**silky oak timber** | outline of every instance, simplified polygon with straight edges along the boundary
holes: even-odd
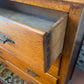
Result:
[[[84,0],[75,0],[71,1],[71,0],[65,2],[64,0],[59,0],[59,3],[58,0],[28,0],[30,1],[24,0],[12,0],[14,1],[24,3],[38,6],[57,10],[65,11],[69,13],[69,20],[67,29],[66,33],[65,42],[64,48],[64,52],[61,63],[60,74],[59,83],[57,84],[67,84],[67,82],[69,79],[72,72],[72,70],[74,63],[74,59],[73,61],[74,56],[72,57],[73,50],[74,46],[77,33],[78,29],[81,16],[83,7],[83,5],[78,5],[80,4],[84,4],[83,1]],[[71,3],[68,2],[72,1],[71,2]],[[75,26],[72,26],[73,25]]]
[[[48,71],[48,73],[44,73],[32,68],[32,66],[30,66],[25,63],[17,59],[16,57],[13,56],[1,48],[0,48],[0,51],[3,51],[0,53],[0,59],[3,60],[2,62],[5,62],[9,66],[8,69],[9,69],[15,73],[20,77],[26,81],[29,81],[26,79],[29,78],[30,76],[31,80],[35,80],[38,81],[39,83],[41,83],[41,84],[47,84],[48,83],[48,84],[51,84],[51,83],[56,84],[57,81],[57,78],[56,77],[59,77],[57,76],[59,71],[59,65],[60,65],[60,62],[57,61],[60,60],[60,57],[55,61],[55,63],[51,66],[50,70]],[[29,70],[33,71],[34,73],[30,74],[30,73],[27,73],[27,67]],[[18,74],[22,72],[25,73],[25,77],[23,77],[23,78],[21,77],[22,74]],[[18,72],[16,72],[16,70],[19,70],[20,72],[19,73]],[[34,73],[37,74],[36,76],[34,76]],[[52,76],[53,73],[57,73],[54,75]],[[11,63],[11,66],[12,66],[11,68],[9,68]],[[13,70],[11,69],[12,67],[14,68]],[[7,63],[5,61],[8,61]],[[29,76],[26,78],[26,76]],[[9,65],[8,62],[10,63]],[[14,67],[16,67],[15,69]],[[55,69],[54,71],[53,69]],[[35,84],[37,84],[36,82]],[[10,60],[13,59],[13,60]],[[37,75],[39,75],[37,76]],[[58,64],[58,65],[57,64]],[[13,66],[12,66],[13,65]],[[14,67],[13,66],[14,66]],[[33,75],[33,76],[32,76]],[[29,83],[30,84],[30,83]]]
[[[28,68],[30,69],[36,73],[37,73],[39,76],[42,76],[43,75],[44,76],[45,74],[42,73],[42,75],[41,75],[41,72],[39,72],[39,71],[31,67],[33,67],[25,63],[25,61],[23,62],[16,58],[18,58],[9,53],[9,51],[7,51],[6,50],[0,47],[0,58],[2,58],[8,60],[11,63],[18,67],[24,71],[27,72],[26,68]],[[59,55],[59,57],[55,61],[50,68],[47,73],[55,77],[58,77],[59,73],[60,70],[59,69],[60,69],[60,63],[61,63],[61,55]],[[13,59],[12,61],[11,59]],[[38,73],[39,72],[39,73]],[[40,75],[39,75],[40,74]],[[40,79],[41,79],[41,78]]]
[[[62,62],[59,64],[58,65],[62,64],[61,65],[61,67],[59,67],[60,71],[59,77],[56,78],[59,78],[59,82],[56,84],[67,84],[68,79],[69,79],[72,72],[73,64],[74,66],[74,61],[76,57],[74,56],[72,56],[74,46],[75,42],[75,41],[77,34],[78,29],[81,16],[83,7],[83,5],[78,5],[81,3],[82,4],[83,4],[82,1],[76,0],[70,1],[72,0],[67,1],[55,0],[12,0],[10,0],[15,2],[13,3],[17,2],[20,2],[20,4],[24,4],[23,3],[27,5],[27,4],[41,7],[53,9],[63,11],[69,13],[69,18],[68,25],[65,38],[64,47],[62,55],[62,60],[60,60]],[[53,68],[52,68],[50,68],[48,72],[49,74],[54,76],[55,78],[57,75],[59,74],[58,73],[57,71],[56,73],[56,75],[52,73],[55,73],[55,72],[53,72],[54,70],[52,69],[54,69],[54,66],[52,65],[51,67],[53,67]],[[12,2],[10,8],[15,5],[15,6],[14,10],[16,7],[16,10],[18,6],[19,8],[18,9],[19,11],[20,7],[22,7],[20,8],[22,9],[26,8],[27,11],[27,8],[27,7],[22,8],[23,7],[13,4]],[[0,5],[2,8],[2,5],[4,6],[3,7],[8,7],[6,6],[7,4],[4,5],[3,4],[2,4]],[[25,10],[20,10],[20,11],[25,13],[26,12]],[[2,0],[2,3],[3,3],[3,1],[8,1],[6,0]],[[21,75],[19,76],[22,76],[22,74],[20,73]],[[19,72],[17,73],[16,71],[17,75]],[[77,4],[78,2],[79,4]],[[57,61],[59,62],[59,60]],[[56,70],[56,66],[55,68]],[[58,71],[58,67],[57,69]],[[27,81],[27,78],[26,79]]]
[[[4,49],[8,51],[17,58],[22,61],[36,69],[42,72],[44,72],[48,71],[50,67],[56,59],[60,54],[62,52],[64,40],[65,33],[66,29],[68,14],[64,12],[48,9],[34,6],[30,5],[26,5],[28,10],[25,12],[24,10],[20,10],[23,8],[21,7],[26,8],[25,5],[26,4],[20,4],[15,2],[11,2],[8,4],[9,8],[8,9],[4,8],[1,7],[0,10],[0,34],[4,36],[1,36],[1,40],[4,40],[3,37],[13,40],[11,41],[15,43],[11,43],[10,40],[6,40],[8,41],[4,43],[0,42],[0,46],[4,48]],[[10,8],[12,9],[9,9]]]

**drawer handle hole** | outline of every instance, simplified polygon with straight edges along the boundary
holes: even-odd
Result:
[[[29,69],[27,67],[26,70],[27,68],[27,73],[34,77],[37,77],[35,76],[39,77],[41,77]]]

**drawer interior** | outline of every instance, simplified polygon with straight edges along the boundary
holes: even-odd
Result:
[[[67,14],[64,12],[53,10],[45,8],[43,8],[39,7],[26,4],[15,2],[7,0],[6,0],[6,4],[1,5],[3,3],[4,3],[4,0],[0,0],[3,1],[0,3],[0,17],[1,15],[0,19],[2,16],[10,19],[21,23],[32,27],[37,28],[41,30],[46,31],[50,28],[53,27],[56,22],[61,18]]]

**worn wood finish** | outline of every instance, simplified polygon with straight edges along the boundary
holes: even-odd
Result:
[[[18,68],[6,60],[4,60],[0,58],[0,64],[1,62],[4,66],[5,67],[14,72],[15,74],[16,72],[16,76],[17,75],[21,78],[23,79],[30,84],[32,83],[30,82],[32,82],[36,84],[41,84],[41,83],[34,79],[30,76],[28,75]]]
[[[62,53],[63,46],[65,33],[67,20],[67,16],[65,16],[62,18],[55,24],[54,25],[52,28],[47,31],[49,33],[46,33],[44,37],[45,41],[44,39],[44,43],[45,49],[44,47],[45,53],[45,57],[46,55],[45,59],[45,61],[46,59],[45,64],[46,62],[45,67],[47,67],[48,70],[58,56]]]
[[[62,51],[64,40],[65,32],[67,21],[67,17],[68,17],[67,13],[54,10],[47,9],[35,7],[33,6],[27,6],[30,11],[28,11],[30,12],[25,14],[22,12],[17,12],[6,9],[0,9],[0,27],[0,34],[4,34],[2,35],[6,36],[15,42],[15,44],[8,42],[4,44],[0,42],[0,46],[1,46],[7,50],[12,54],[14,55],[19,59],[26,62],[26,63],[30,65],[34,68],[38,70],[43,72],[47,72],[50,67],[56,59],[60,54]],[[21,10],[21,8],[17,6],[16,7],[16,2],[13,8],[17,7],[16,8]],[[39,9],[42,12],[41,14],[39,11]],[[50,25],[47,25],[51,23],[51,27]],[[4,23],[4,27],[3,25]],[[39,63],[40,61],[40,65]],[[31,9],[33,10],[30,10]],[[3,16],[5,17],[2,17]],[[6,17],[8,18],[5,18]],[[25,18],[22,18],[23,17]],[[16,21],[13,21],[14,20]],[[28,23],[25,23],[26,22]],[[42,26],[43,25],[45,26]]]
[[[50,63],[52,64],[55,60],[57,57],[55,56],[59,56],[59,52],[62,53],[64,41],[65,34],[66,28],[67,23],[66,25],[67,21],[67,16],[63,16],[65,17],[61,18],[59,22],[57,22],[53,29],[49,32],[51,32],[51,36],[50,40],[51,42],[50,46],[51,52],[51,59],[50,57],[51,61]],[[57,50],[57,51],[56,52],[56,50]]]
[[[32,68],[32,66],[28,65],[25,62],[23,62],[17,59],[16,57],[10,54],[1,48],[0,48],[0,50],[2,53],[0,54],[1,57],[0,58],[3,59],[5,61],[5,60],[8,60],[11,63],[14,64],[15,66],[18,67],[19,69],[22,70],[26,75],[28,75],[34,79],[44,84],[46,84],[46,83],[51,84],[51,83],[56,84],[57,81],[56,77],[58,77],[57,75],[58,75],[58,72],[59,72],[60,57],[55,61],[55,63],[52,65],[52,68],[49,70],[49,73],[43,73],[37,70]],[[27,69],[26,68],[30,69],[32,71],[35,73],[40,76],[39,77],[38,76],[33,77],[31,74],[27,73]],[[53,73],[56,73],[55,75],[51,76]],[[11,59],[13,59],[12,61]],[[53,69],[55,69],[54,71]],[[21,75],[19,75],[21,77]],[[25,79],[24,77],[23,79]],[[17,73],[15,72],[17,74]],[[51,73],[49,74],[49,73]],[[50,74],[52,74],[50,75]],[[15,70],[15,69],[14,70]],[[56,74],[57,74],[57,75]]]
[[[76,36],[77,32],[80,19],[82,10],[82,5],[74,4],[73,6],[73,3],[59,2],[58,2],[54,0],[55,1],[47,0],[43,1],[45,0],[10,0],[13,1],[19,2],[23,3],[37,6],[48,8],[62,11],[69,12],[70,12],[69,17],[68,27],[67,28],[65,41],[63,54],[62,59],[60,73],[59,84],[65,84],[67,79],[68,79],[72,70],[72,67],[68,75],[67,77],[68,69],[70,69],[69,65],[70,67],[70,62],[74,63],[72,62],[74,61],[70,61],[75,57],[71,57],[72,55],[73,50]],[[82,3],[80,2],[82,1],[78,2],[76,3]],[[49,73],[53,75],[50,71]],[[74,0],[76,1],[78,0]]]
[[[23,3],[37,6],[42,7],[53,9],[62,11],[67,12],[69,12],[70,6],[70,4],[61,2],[59,0],[59,2],[55,0],[10,0],[13,1],[19,2]]]
[[[69,67],[70,62],[72,65],[74,62],[74,60],[71,60],[75,57],[72,57],[73,47],[74,49],[75,40],[77,33],[77,32],[79,25],[80,20],[82,11],[82,6],[80,5],[71,5],[71,7],[69,17],[68,25],[66,33],[65,41],[64,46],[63,55],[61,64],[60,75],[59,84],[67,84],[67,80],[68,80],[71,74],[72,70],[73,64],[72,67]],[[71,69],[69,73],[68,70],[68,69]]]
[[[4,18],[2,16],[0,19],[0,33],[3,34],[9,38],[11,38],[14,42],[15,40],[15,44],[13,44],[9,42],[8,42],[5,44],[4,44],[0,42],[0,46],[4,46],[2,47],[4,48],[21,60],[24,61],[29,64],[31,63],[31,66],[39,70],[41,69],[41,71],[44,71],[44,64],[43,60],[44,62],[44,58],[43,43],[43,36],[45,32],[40,31],[36,29],[31,29],[30,27],[26,26],[20,24]],[[39,63],[40,61],[40,65],[39,67]],[[41,56],[40,57],[40,58],[37,57]],[[35,66],[36,65],[38,66]]]
[[[62,0],[64,1],[71,2],[75,3],[84,4],[84,0]]]
[[[17,59],[17,57],[15,57],[14,55],[12,55],[10,53],[8,53],[9,52],[2,48],[1,46],[0,51],[1,53],[0,53],[1,58],[5,59],[11,62],[13,64],[18,67],[25,71],[26,70],[26,68],[28,68],[32,70],[38,74],[40,73],[40,76],[41,76],[41,72],[39,72],[39,71],[31,67],[33,67],[27,64],[25,62],[22,62],[21,60]],[[56,61],[52,64],[51,68],[49,70],[48,73],[52,75],[53,74],[54,77],[57,77],[59,72],[59,68],[60,68],[61,55],[56,59]],[[12,61],[11,59],[13,59]],[[39,73],[38,73],[39,72]],[[43,73],[42,74],[43,74]],[[55,74],[54,74],[55,73]]]

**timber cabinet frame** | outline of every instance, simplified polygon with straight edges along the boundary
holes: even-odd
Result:
[[[12,0],[10,1],[15,1],[28,4],[42,7],[53,9],[66,12],[69,13],[68,23],[66,33],[65,39],[64,46],[62,54],[61,63],[60,69],[59,72],[60,70],[58,77],[57,75],[58,80],[58,84],[67,84],[67,80],[68,81],[70,77],[75,63],[77,56],[74,56],[73,54],[75,46],[76,38],[78,34],[79,24],[80,22],[83,9],[83,2],[81,5],[81,2],[77,0],[74,0],[74,3],[68,2],[66,1],[73,1],[71,0],[62,0],[64,1],[58,0]],[[64,2],[65,1],[67,2]]]
[[[42,0],[44,1],[40,0],[24,0],[26,1],[21,0],[17,0],[15,1],[27,3],[33,5],[47,8],[54,9],[66,12],[70,13],[69,14],[69,16],[67,28],[65,40],[64,47],[62,55],[63,55],[62,58],[60,70],[60,76],[58,77],[59,79],[58,84],[67,84],[67,82],[69,79],[71,75],[73,68],[74,63],[76,59],[76,58],[75,56],[75,60],[72,60],[74,56],[72,55],[73,53],[75,43],[77,34],[80,21],[81,16],[82,14],[83,6],[82,4],[74,3],[64,2],[60,0]],[[71,66],[70,63],[73,64],[72,67],[69,66]],[[69,68],[71,68],[70,71],[71,72],[67,72],[69,71]],[[11,0],[14,1],[16,0]]]

